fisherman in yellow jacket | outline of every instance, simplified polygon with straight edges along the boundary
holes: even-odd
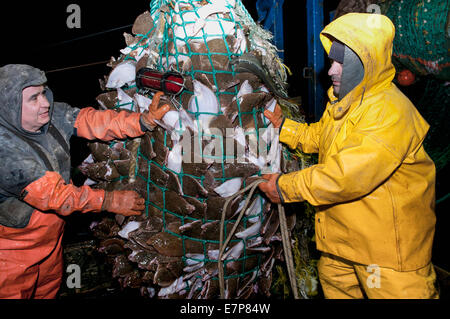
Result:
[[[304,153],[319,153],[318,164],[294,173],[265,175],[266,182],[259,185],[273,203],[287,203],[307,201],[316,207],[315,226],[317,249],[323,253],[318,265],[320,281],[326,298],[439,298],[435,286],[436,276],[430,259],[435,228],[435,165],[425,151],[423,145],[429,126],[410,101],[392,82],[396,72],[391,60],[395,28],[391,21],[382,15],[351,13],[334,20],[320,34],[321,42],[333,63],[329,71],[334,86],[328,90],[329,102],[320,121],[309,125],[282,118],[279,106],[272,112],[266,110],[265,115],[276,127],[280,127],[280,141],[293,149],[300,148]]]

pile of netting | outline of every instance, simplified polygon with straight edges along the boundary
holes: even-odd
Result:
[[[257,191],[246,191],[261,174],[293,171],[309,165],[308,160],[300,160],[282,147],[272,126],[262,114],[265,109],[274,109],[277,100],[289,116],[299,121],[297,107],[287,101],[285,68],[271,42],[271,35],[255,23],[240,0],[189,0],[183,1],[153,0],[148,11],[137,17],[131,34],[124,34],[127,45],[118,59],[111,59],[112,72],[101,81],[104,92],[96,98],[102,108],[146,112],[155,92],[136,86],[136,71],[145,68],[166,72],[178,72],[184,76],[184,90],[178,95],[165,95],[160,103],[170,104],[171,109],[153,131],[149,131],[141,138],[110,143],[95,142],[88,145],[93,154],[79,167],[89,178],[85,183],[107,190],[135,190],[146,199],[146,211],[139,217],[108,216],[90,226],[100,243],[99,249],[107,255],[113,267],[112,275],[125,287],[140,289],[142,295],[161,298],[246,298],[271,295],[272,271],[276,262],[283,259],[277,207],[269,202]],[[296,253],[297,268],[302,274],[298,287],[302,297],[313,295],[316,289],[315,272],[307,260],[307,248],[300,259]],[[289,232],[295,228],[296,213],[288,213],[287,219]],[[230,239],[227,246],[223,246],[226,237]],[[224,286],[220,287],[219,279],[224,280]]]
[[[433,1],[413,0],[409,1],[391,0],[380,1],[381,12],[390,18],[396,27],[396,36],[394,40],[393,61],[398,68],[401,66],[405,67],[417,74],[422,75],[432,75],[439,79],[450,80],[450,57],[448,53],[450,34],[450,5],[448,0]]]
[[[345,14],[353,12],[366,13],[380,13],[389,17],[395,25],[396,31],[396,36],[394,40],[393,58],[393,62],[398,69],[406,68],[419,75],[432,75],[439,79],[450,80],[450,57],[448,53],[450,34],[450,5],[448,0],[427,1],[421,0],[412,0],[408,1],[400,0],[340,0],[334,16],[335,19]]]
[[[372,0],[341,0],[338,5],[334,14],[334,19],[336,19],[343,15],[347,14],[348,13],[364,13],[371,12],[371,7],[370,6],[376,2]]]

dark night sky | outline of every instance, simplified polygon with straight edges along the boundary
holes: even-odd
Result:
[[[1,10],[2,57],[1,64],[20,63],[29,64],[46,71],[72,66],[109,60],[111,56],[118,57],[120,54],[119,50],[125,47],[123,32],[131,33],[131,26],[138,15],[149,9],[150,0],[133,0],[131,6],[124,1],[122,5],[103,0],[87,1],[60,0],[56,2],[44,1],[32,2],[25,5],[21,2],[12,2],[8,10]],[[289,80],[290,86],[289,95],[293,97],[303,95],[304,100],[306,93],[306,82],[301,78],[302,70],[306,65],[306,18],[305,1],[293,0],[285,0],[284,9],[285,44],[285,62],[294,74]],[[67,102],[72,105],[80,107],[96,104],[95,98],[100,92],[98,79],[109,73],[110,69],[103,64],[95,66],[48,74],[49,85],[53,89],[56,100]],[[65,23],[69,15],[66,10],[70,3],[77,3],[81,9],[81,29],[69,29]],[[245,5],[256,21],[257,19],[255,6],[256,0],[243,0]],[[125,26],[124,28],[88,38],[84,37]],[[338,1],[327,1],[327,6],[337,6]]]
[[[131,33],[131,27],[126,28],[96,36],[78,40],[72,40],[108,30],[133,24],[135,18],[149,8],[149,1],[133,1],[133,5],[112,5],[110,1],[95,1],[77,1],[81,9],[81,29],[69,29],[65,23],[70,14],[66,12],[67,6],[75,1],[42,2],[16,3],[14,10],[2,10],[2,37],[3,43],[8,43],[8,52],[2,55],[2,64],[13,63],[23,63],[32,65],[46,71],[72,66],[108,60],[111,56],[118,57],[120,54],[119,50],[126,46],[122,35],[124,31]],[[67,102],[71,105],[81,107],[95,104],[95,98],[100,92],[98,79],[108,74],[110,70],[105,64],[101,65],[48,74],[48,83],[54,92],[56,100]],[[16,19],[11,19],[12,14]]]

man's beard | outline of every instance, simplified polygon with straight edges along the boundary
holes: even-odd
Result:
[[[336,96],[334,97],[338,97],[340,89],[341,83],[341,77],[336,75],[333,75],[331,78],[332,81],[335,82],[339,82],[339,85],[337,86],[333,84],[333,94]]]

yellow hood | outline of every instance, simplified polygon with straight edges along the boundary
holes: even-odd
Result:
[[[339,102],[334,101],[333,89],[329,89],[330,102],[319,122],[308,124],[285,119],[280,134],[280,141],[293,149],[299,148],[305,153],[319,153],[318,164],[299,171],[281,175],[277,182],[280,196],[285,203],[307,201],[317,208],[315,228],[317,249],[365,265],[375,264],[400,271],[412,271],[426,266],[430,262],[435,223],[434,206],[435,165],[424,150],[423,143],[429,126],[406,96],[391,82],[396,72],[391,60],[392,44],[394,36],[394,27],[388,18],[381,15],[365,14],[347,14],[334,21],[323,30],[320,36],[325,49],[329,53],[333,39],[337,39],[352,49],[360,58],[365,69],[362,81]]]
[[[368,97],[376,93],[381,89],[388,87],[391,83],[395,75],[395,68],[391,60],[393,45],[393,41],[395,34],[395,28],[390,19],[383,15],[371,14],[351,13],[340,17],[329,24],[325,28],[320,35],[320,39],[328,55],[333,41],[335,38],[353,50],[359,57],[363,64],[365,72],[363,80],[339,103],[340,107],[336,108],[334,116],[339,117],[343,116],[354,103],[359,101],[364,97]],[[330,88],[329,95],[331,100],[335,99]]]

